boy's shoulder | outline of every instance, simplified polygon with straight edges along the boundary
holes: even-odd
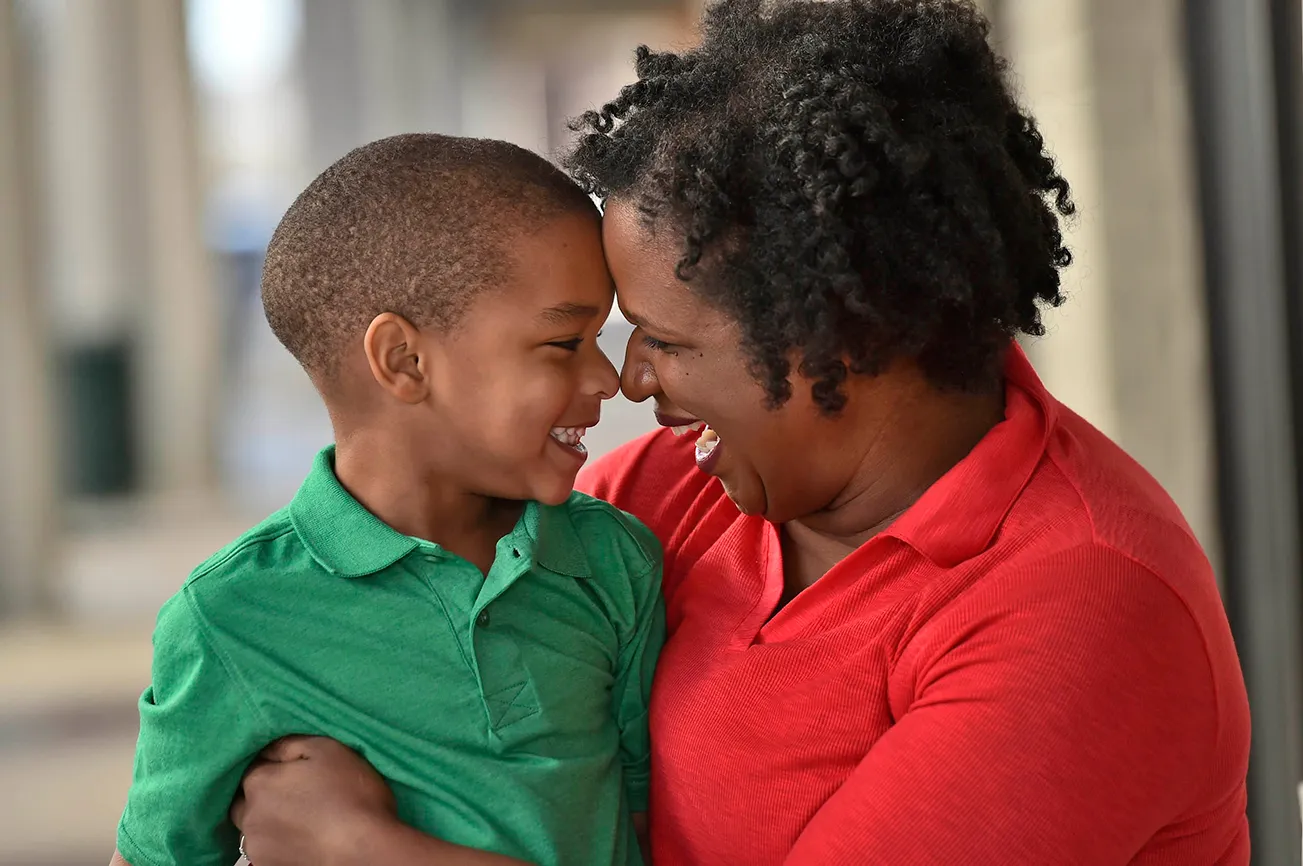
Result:
[[[236,583],[265,574],[280,572],[287,568],[294,569],[315,565],[310,554],[296,533],[288,507],[275,512],[206,559],[191,572],[183,587],[187,591],[208,594],[227,584]]]
[[[654,534],[637,518],[602,500],[576,490],[563,505],[580,543],[591,559],[596,555],[617,555],[630,570],[642,572],[659,571],[662,561],[662,547]]]

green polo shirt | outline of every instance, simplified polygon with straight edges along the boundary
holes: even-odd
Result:
[[[119,829],[118,849],[133,866],[228,866],[237,859],[238,834],[226,815],[245,769],[263,747],[280,736],[301,733],[331,736],[360,752],[391,784],[403,822],[446,840],[543,864],[639,864],[630,815],[646,808],[649,753],[647,710],[652,675],[664,632],[659,544],[641,523],[605,503],[575,492],[561,507],[528,503],[515,529],[501,540],[488,575],[434,544],[402,535],[373,516],[344,490],[333,473],[333,449],[323,450],[294,501],[201,566],[158,614],[151,684],[140,700],[141,725],[133,781]]]

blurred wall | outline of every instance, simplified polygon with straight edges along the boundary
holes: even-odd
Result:
[[[67,528],[102,526],[106,501],[115,520],[135,512],[146,529],[160,512],[259,514],[285,500],[330,429],[306,379],[265,329],[256,298],[261,251],[279,214],[311,177],[354,145],[405,129],[501,137],[550,154],[568,141],[565,119],[611,96],[630,75],[631,46],[686,44],[698,2],[478,4],[453,0],[189,0],[9,0],[10,33],[19,32],[13,9],[25,10],[30,107],[26,114],[34,147],[6,158],[11,175],[35,177],[10,202],[11,240],[29,253],[9,286],[29,286],[12,305],[27,341],[8,345],[28,359],[51,359],[56,388],[21,398],[32,410],[8,435],[53,444],[72,508],[60,509]],[[1216,556],[1205,336],[1177,1],[990,0],[998,47],[1012,57],[1019,86],[1070,181],[1080,210],[1067,236],[1077,261],[1066,275],[1067,305],[1048,316],[1049,335],[1028,348],[1051,390],[1121,443],[1169,489],[1212,554]],[[14,598],[37,598],[30,588],[60,582],[47,557],[26,553],[27,565],[7,569]],[[641,430],[634,409],[616,408],[603,448]],[[49,472],[14,486],[51,498]],[[77,594],[65,584],[44,595]],[[44,464],[20,461],[28,474]]]
[[[699,0],[0,0],[0,619],[0,775],[25,783],[0,802],[0,865],[86,863],[106,854],[130,770],[137,694],[148,678],[149,631],[154,612],[197,562],[291,495],[330,428],[308,381],[268,331],[256,297],[262,250],[279,215],[309,179],[350,148],[383,135],[412,130],[498,136],[549,154],[568,140],[565,119],[608,98],[630,79],[633,46],[687,44]],[[1218,555],[1204,308],[1178,0],[986,0],[998,48],[1011,56],[1020,89],[1075,191],[1080,211],[1067,236],[1077,260],[1066,276],[1067,304],[1047,317],[1050,333],[1027,348],[1054,393],[1121,443],[1170,490],[1216,561]],[[616,400],[588,441],[597,454],[651,426],[645,409]],[[602,347],[618,362],[629,327],[617,319],[609,323]]]
[[[47,556],[53,541],[55,501],[54,452],[49,443],[53,426],[49,403],[50,386],[42,334],[47,330],[37,286],[35,236],[31,222],[36,195],[32,187],[33,141],[25,132],[31,127],[26,74],[28,65],[14,6],[0,2],[0,619],[21,612],[49,610]]]
[[[1176,501],[1215,564],[1219,558],[1206,315],[1198,235],[1199,217],[1182,43],[1180,0],[1055,0],[998,0],[994,12],[998,46],[1013,59],[1016,79],[1071,187],[1079,210],[1066,237],[1075,261],[1065,274],[1066,304],[1046,317],[1048,336],[1028,342],[1029,355],[1050,389],[1068,405],[1101,428],[1158,478]]]

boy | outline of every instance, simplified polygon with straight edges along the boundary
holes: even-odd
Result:
[[[246,767],[269,742],[294,732],[328,735],[359,751],[389,781],[404,821],[457,845],[545,864],[638,864],[632,814],[645,811],[648,765],[647,700],[664,627],[658,542],[635,519],[571,489],[586,455],[580,439],[618,387],[617,373],[595,343],[613,300],[595,206],[565,175],[531,153],[501,142],[406,134],[349,153],[313,182],[286,213],[269,246],[261,291],[274,333],[303,365],[328,407],[337,445],[322,452],[293,502],[200,567],[158,615],[152,685],[143,695],[135,777],[119,829],[117,857],[133,866],[230,866],[240,844],[227,812]]]

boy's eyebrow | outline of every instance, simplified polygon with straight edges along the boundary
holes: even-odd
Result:
[[[601,312],[596,306],[578,304],[567,302],[547,308],[540,312],[538,316],[539,320],[549,324],[560,325],[565,325],[576,319],[594,318]]]

